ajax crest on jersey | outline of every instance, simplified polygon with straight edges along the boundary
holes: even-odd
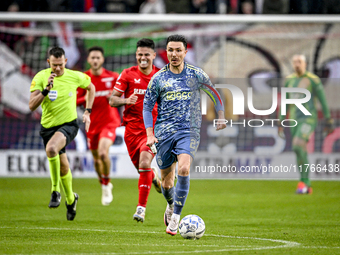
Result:
[[[163,162],[162,161],[161,156],[158,156],[157,162],[159,166],[162,166]]]
[[[192,78],[188,78],[186,82],[187,84],[190,88],[194,88],[196,84],[196,79]]]
[[[48,96],[51,101],[55,101],[57,98],[57,91],[53,90],[51,90],[48,94]]]
[[[204,222],[199,216],[195,215],[187,215],[180,221],[179,226],[179,232],[182,237],[186,239],[197,239],[201,238],[204,234],[205,230],[205,224]]]

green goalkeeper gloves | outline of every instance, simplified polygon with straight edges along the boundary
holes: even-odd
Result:
[[[330,118],[328,118],[327,120],[326,118],[324,129],[323,131],[325,135],[331,134],[334,130],[334,120]]]

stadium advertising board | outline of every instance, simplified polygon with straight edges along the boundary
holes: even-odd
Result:
[[[8,150],[0,152],[0,162],[3,162],[0,167],[0,176],[17,177],[49,177],[50,175],[47,158],[45,152],[42,150]],[[67,153],[72,171],[74,177],[96,177],[96,173],[94,168],[93,159],[90,152],[78,152],[74,150],[67,151]],[[127,153],[116,153],[114,154],[110,154],[111,166],[111,176],[114,177],[137,178],[138,175],[136,170],[130,161]]]
[[[233,179],[296,179],[297,174],[301,170],[295,163],[295,155],[292,153],[287,153],[276,155],[256,155],[252,153],[239,153],[227,156],[223,155],[203,152],[198,152],[191,168],[191,178],[207,178],[218,179],[222,178]],[[0,165],[0,176],[5,177],[49,177],[48,163],[44,151],[40,150],[34,150],[30,151],[24,150],[8,150],[0,152],[0,161],[4,163]],[[311,179],[330,180],[340,180],[340,155],[333,153],[329,154],[317,153],[313,153],[309,155],[310,160],[309,167]],[[74,151],[69,151],[68,154],[70,164],[74,177],[88,177],[95,178],[96,174],[93,165],[93,159],[89,151],[85,153]],[[111,174],[112,178],[138,178],[137,171],[129,160],[129,156],[125,153],[117,154],[110,153],[111,165]],[[152,166],[157,166],[153,160]],[[293,162],[288,165],[287,162]]]

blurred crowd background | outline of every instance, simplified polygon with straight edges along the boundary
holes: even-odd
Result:
[[[220,13],[231,14],[340,14],[340,0],[9,0],[0,2],[0,11],[25,12],[77,12],[120,13],[156,13],[160,14],[165,13],[180,13],[184,14],[193,13],[203,13],[216,14]]]

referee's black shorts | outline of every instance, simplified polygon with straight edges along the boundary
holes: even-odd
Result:
[[[57,131],[58,131],[64,134],[66,138],[66,146],[59,151],[59,155],[66,152],[65,147],[73,140],[77,134],[79,129],[79,127],[76,119],[72,121],[61,125],[49,128],[44,128],[42,125],[41,128],[40,135],[43,139],[45,149],[48,142]]]

